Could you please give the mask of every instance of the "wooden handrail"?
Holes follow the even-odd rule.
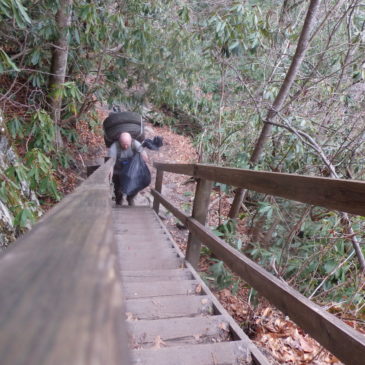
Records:
[[[194,171],[196,164],[181,164],[161,163],[155,162],[154,165],[157,169],[158,170],[175,173],[184,175],[193,176],[194,176]]]
[[[157,205],[162,204],[178,218],[189,230],[193,234],[209,247],[217,258],[223,261],[234,272],[282,311],[332,353],[347,364],[356,365],[362,365],[365,354],[365,336],[355,330],[305,297],[282,281],[278,279],[216,236],[202,224],[192,217],[188,216],[161,195],[160,191],[151,190]],[[348,212],[365,215],[365,183],[357,181],[338,180],[285,174],[261,172],[203,165],[187,165],[186,169],[180,164],[167,164],[155,163],[155,167],[160,171],[166,171],[176,173],[182,173],[200,179],[219,182],[308,203]],[[333,202],[327,202],[333,195]]]
[[[110,190],[110,175],[114,160],[110,160],[104,164],[72,194],[66,197],[46,214],[29,232],[22,237],[0,257],[0,352],[2,365],[24,364],[130,364],[127,347],[126,330],[123,318],[122,294],[118,274],[115,243],[113,241]]]
[[[359,181],[316,177],[270,172],[257,171],[197,164],[194,165],[188,164],[185,169],[182,164],[175,164],[155,163],[154,166],[159,170],[182,174],[226,184],[288,199],[304,203],[325,207],[329,209],[365,216],[365,182]]]

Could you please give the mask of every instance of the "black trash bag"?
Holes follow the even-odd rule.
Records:
[[[154,140],[149,139],[145,139],[143,143],[142,142],[142,147],[146,147],[150,149],[151,150],[158,150],[163,144],[163,137],[159,136],[156,136],[152,139]]]
[[[136,153],[133,157],[127,160],[122,161],[121,164],[122,165],[119,171],[120,177],[119,175],[120,181],[121,193],[125,194],[128,196],[132,196],[136,194],[141,190],[148,186],[151,182],[151,175],[147,165],[143,159],[140,153]]]

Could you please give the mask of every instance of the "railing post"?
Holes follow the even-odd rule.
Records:
[[[193,206],[192,217],[204,225],[207,217],[210,200],[210,195],[213,184],[213,182],[208,180],[203,179],[199,179],[197,184]],[[186,260],[195,268],[197,268],[199,261],[200,256],[201,242],[194,234],[190,233],[189,234],[186,255]]]
[[[157,168],[156,178],[155,185],[155,190],[159,193],[161,194],[162,190],[163,174],[163,170]],[[156,213],[157,215],[159,212],[159,206],[160,204],[157,198],[155,196],[153,203],[153,209]]]

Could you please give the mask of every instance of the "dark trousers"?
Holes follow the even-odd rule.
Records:
[[[112,179],[114,186],[115,200],[118,205],[122,203],[123,195],[121,188],[120,174],[118,172],[113,174],[113,178]],[[138,193],[135,193],[137,194],[127,196],[127,200],[129,204],[130,200],[133,200],[134,198]]]

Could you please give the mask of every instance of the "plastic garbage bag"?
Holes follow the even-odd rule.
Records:
[[[148,186],[151,182],[151,175],[147,165],[142,158],[140,153],[136,153],[131,159],[125,160],[121,162],[122,166],[119,173],[120,175],[120,184],[122,193],[128,196],[132,196],[136,194],[141,190]]]
[[[145,139],[142,144],[142,147],[146,147],[150,149],[151,150],[158,150],[163,144],[163,138],[160,136],[156,136],[152,139],[154,140],[149,139]]]

